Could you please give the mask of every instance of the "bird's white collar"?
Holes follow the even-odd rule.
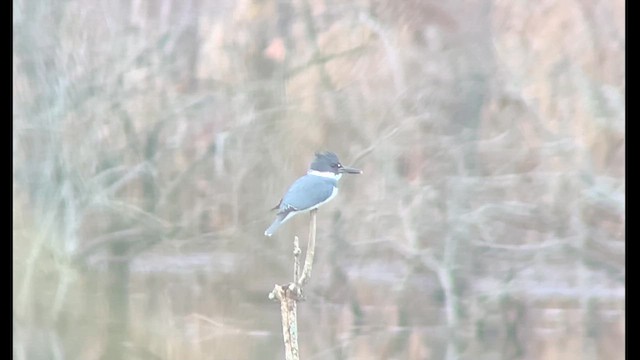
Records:
[[[336,180],[340,180],[343,174],[336,174],[332,172],[325,172],[314,170],[308,170],[306,174],[311,175],[323,177]]]

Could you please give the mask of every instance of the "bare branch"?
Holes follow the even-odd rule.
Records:
[[[313,264],[315,249],[316,227],[317,208],[311,211],[310,227],[309,234],[309,239],[303,272],[301,277],[296,285],[300,287],[304,286],[308,282],[310,278]]]

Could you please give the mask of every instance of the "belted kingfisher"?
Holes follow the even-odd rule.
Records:
[[[278,228],[292,217],[300,213],[307,212],[317,208],[334,198],[338,192],[338,182],[344,173],[353,174],[361,174],[362,171],[354,168],[344,167],[340,162],[335,154],[331,152],[315,153],[315,158],[311,164],[307,174],[301,177],[291,185],[278,205],[272,209],[278,209],[277,216],[275,220],[265,232],[265,236],[271,236]]]

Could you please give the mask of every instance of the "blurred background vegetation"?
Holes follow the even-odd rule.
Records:
[[[625,6],[622,0],[535,1],[335,0],[121,0],[113,1],[13,0],[13,359],[278,359],[284,356],[278,304],[266,299],[274,284],[291,281],[293,234],[306,238],[307,216],[292,220],[271,239],[262,235],[274,216],[269,211],[292,181],[304,173],[316,150],[336,151],[344,164],[362,168],[365,174],[342,179],[340,196],[319,211],[316,265],[298,314],[302,359],[624,359],[625,329],[625,61]]]

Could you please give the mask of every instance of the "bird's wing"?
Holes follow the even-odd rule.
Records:
[[[283,198],[279,208],[279,214],[286,213],[293,211],[298,211],[305,210],[327,199],[332,195],[335,182],[335,180],[315,176],[305,175],[292,184]]]

